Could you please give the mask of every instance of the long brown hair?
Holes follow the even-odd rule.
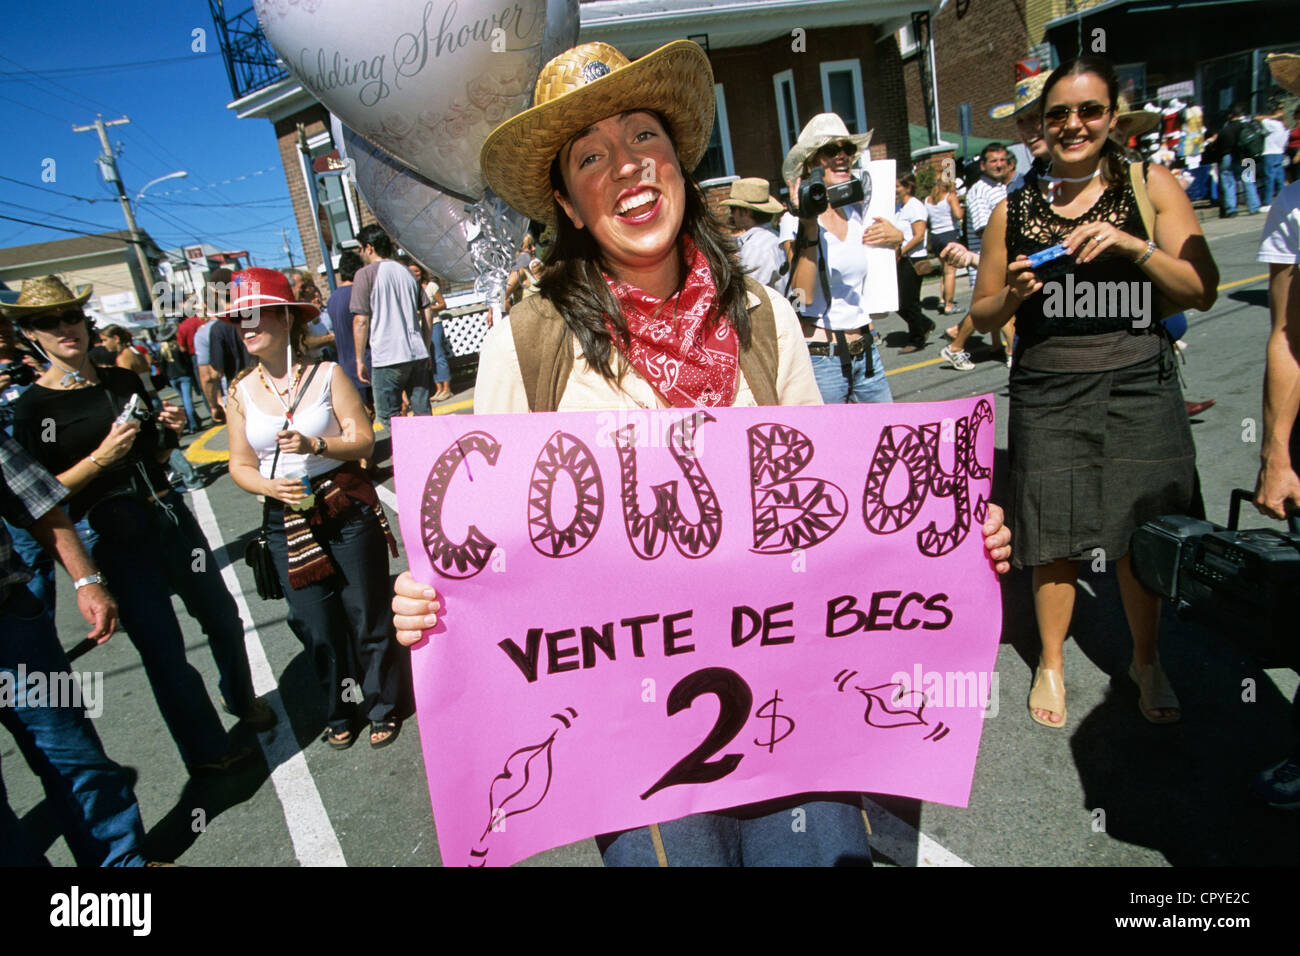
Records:
[[[1082,56],[1063,64],[1051,73],[1044,86],[1039,101],[1040,118],[1045,110],[1049,91],[1061,80],[1068,76],[1092,74],[1101,79],[1107,86],[1110,111],[1115,114],[1118,104],[1119,84],[1118,77],[1112,65],[1102,58],[1093,56]],[[1126,150],[1112,139],[1108,131],[1104,139],[1099,164],[1102,178],[1108,187],[1122,185],[1127,178],[1128,160],[1125,155]],[[1044,135],[1048,126],[1043,120]]]
[[[604,321],[608,314],[620,347],[626,349],[631,345],[626,320],[603,275],[600,249],[588,229],[577,229],[556,202],[554,215],[556,225],[554,242],[548,251],[537,291],[555,306],[580,344],[588,365],[609,381],[618,378],[611,356],[616,343]],[[708,206],[703,191],[684,169],[685,209],[678,237],[678,254],[681,255],[681,237],[689,236],[706,259],[717,291],[718,314],[736,330],[741,349],[750,348],[751,334],[744,277],[737,260],[738,247]],[[567,196],[557,156],[551,164],[550,179],[553,188]],[[671,138],[670,126],[659,116],[660,125]]]

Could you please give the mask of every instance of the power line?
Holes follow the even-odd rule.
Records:
[[[128,237],[115,236],[104,233],[90,233],[79,230],[71,229],[0,214],[0,219],[53,230],[83,236],[92,236],[112,241],[120,241],[127,245],[134,245],[134,240]]]
[[[81,104],[71,103],[79,108],[85,108],[84,104],[89,103],[93,104],[92,108],[97,109],[101,108],[110,112],[120,112],[114,108],[89,98],[66,86],[44,76],[38,72],[29,68],[7,56],[0,54],[0,58],[19,67],[21,71],[44,80],[52,85],[64,90],[83,100]],[[16,79],[34,86],[28,81],[19,76],[15,76]],[[48,95],[57,95],[45,90]]]
[[[93,203],[107,201],[112,201],[107,197],[94,198],[78,196],[71,194],[39,186],[11,177],[0,175],[0,180],[9,182],[39,191],[48,195],[56,195],[62,197],[84,202]]]
[[[0,82],[10,82],[21,77],[22,72],[34,73],[46,78],[56,75],[72,77],[73,74],[88,74],[121,71],[139,68],[152,67],[181,62],[191,63],[197,60],[213,58],[221,55],[215,51],[208,53],[195,53],[183,56],[151,60],[130,61],[96,66],[73,67],[45,69],[38,71],[29,70],[15,71],[0,71]]]
[[[57,116],[44,110],[36,108],[17,100],[7,97],[0,96],[1,99],[33,112],[49,117],[64,123],[69,122],[66,118]]]
[[[86,220],[50,212],[40,208],[13,202],[10,200],[0,200],[0,204],[11,206],[36,214],[58,218],[63,220],[81,225],[108,229],[109,227],[102,224]]]

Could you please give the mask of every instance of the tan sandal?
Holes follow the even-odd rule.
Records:
[[[1168,724],[1178,722],[1181,718],[1181,713],[1172,716],[1158,717],[1152,715],[1152,711],[1163,710],[1181,710],[1180,702],[1158,660],[1155,664],[1145,665],[1140,668],[1134,663],[1130,664],[1129,675],[1139,689],[1139,707],[1143,717],[1148,721],[1155,724]]]
[[[1041,725],[1054,729],[1060,729],[1065,726],[1067,715],[1065,703],[1065,688],[1063,674],[1059,671],[1038,666],[1035,671],[1035,676],[1028,701],[1031,719]],[[1033,712],[1036,708],[1054,714],[1059,714],[1061,718],[1059,723],[1042,718]]]

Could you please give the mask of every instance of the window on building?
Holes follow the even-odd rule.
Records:
[[[915,31],[912,25],[909,24],[896,31],[896,37],[901,57],[907,57],[914,53],[919,49],[920,45],[916,38]]]
[[[793,146],[801,127],[796,104],[792,70],[786,70],[773,76],[775,94],[783,154],[788,153]]]
[[[735,175],[724,91],[722,84],[715,84],[715,122],[705,153],[695,172],[695,178],[700,181],[727,176]]]
[[[820,67],[824,111],[835,113],[840,116],[852,134],[861,134],[867,130],[860,61],[853,59],[825,62]]]

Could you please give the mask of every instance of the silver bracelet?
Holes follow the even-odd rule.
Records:
[[[1148,240],[1146,249],[1142,256],[1135,261],[1135,265],[1140,266],[1148,260],[1156,250],[1157,246],[1154,240]]]

